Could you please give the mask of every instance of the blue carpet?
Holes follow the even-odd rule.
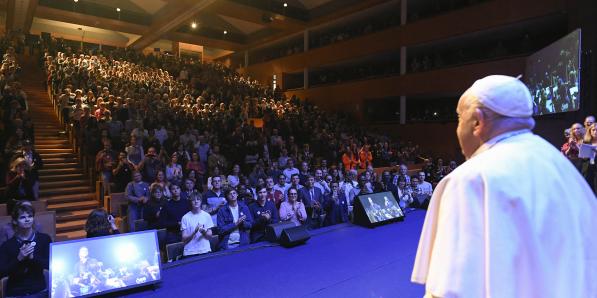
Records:
[[[425,215],[425,211],[415,211],[408,214],[405,221],[382,226],[371,229],[349,224],[339,225],[315,231],[312,238],[304,245],[292,248],[284,248],[279,246],[257,245],[240,251],[211,256],[179,265],[167,266],[162,273],[163,281],[157,288],[129,295],[135,297],[304,297],[413,297],[421,298],[424,294],[424,287],[410,282],[410,277],[420,233]]]

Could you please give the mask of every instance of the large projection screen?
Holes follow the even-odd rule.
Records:
[[[79,297],[88,297],[156,283],[160,281],[161,275],[160,255],[156,230],[69,241],[52,243],[50,247],[50,297],[54,298]]]
[[[566,36],[528,57],[526,61],[525,80],[533,96],[534,106],[534,115],[540,115],[567,112],[579,110],[581,102],[580,95],[581,29],[577,29]]]

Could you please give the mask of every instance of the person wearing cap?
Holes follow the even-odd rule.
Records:
[[[432,197],[423,227],[411,280],[426,285],[426,297],[593,297],[597,292],[597,239],[593,234],[597,226],[597,202],[594,194],[571,163],[550,144],[531,132],[534,126],[531,94],[526,86],[515,77],[493,75],[477,81],[460,97],[457,108],[459,123],[456,133],[466,161],[440,181]]]

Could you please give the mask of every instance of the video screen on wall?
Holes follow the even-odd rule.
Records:
[[[364,195],[360,195],[358,199],[362,205],[365,212],[371,223],[373,224],[389,220],[397,219],[402,217],[405,215],[391,192],[383,192],[381,193],[376,193]]]
[[[155,230],[86,239],[52,243],[50,249],[50,297],[54,298],[79,297],[88,297],[159,282],[161,278],[160,255],[156,232]]]
[[[533,97],[534,105],[534,114],[539,115],[575,111],[580,108],[580,74],[581,40],[581,29],[578,29],[541,50],[528,57],[526,64],[525,76],[524,80],[527,84]]]

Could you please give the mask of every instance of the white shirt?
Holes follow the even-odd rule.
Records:
[[[431,195],[433,191],[433,189],[432,184],[426,181],[422,181],[418,186],[422,193]]]
[[[184,232],[191,233],[195,230],[197,226],[202,225],[204,229],[208,229],[214,227],[213,222],[211,216],[206,212],[201,210],[199,213],[195,214],[190,211],[183,216],[181,220],[181,231]],[[183,256],[187,256],[190,255],[207,253],[211,251],[210,241],[205,238],[202,234],[198,232],[194,235],[193,239],[184,246]]]
[[[290,182],[292,175],[297,174],[299,174],[299,170],[298,169],[293,167],[294,168],[285,168],[283,171],[283,173],[286,177],[286,182],[289,183],[291,183]]]
[[[541,138],[527,131],[506,134],[496,137],[480,147],[470,159],[441,180],[432,197],[423,227],[412,276],[412,282],[425,283],[427,293],[439,297],[594,297],[597,291],[597,238],[594,233],[597,229],[597,200],[585,180],[574,167],[558,150]]]
[[[240,243],[240,234],[239,232],[238,227],[230,233],[229,241],[228,242],[229,244]],[[238,205],[234,207],[230,206],[229,205],[229,210],[230,208],[235,224],[239,219],[239,209]]]

